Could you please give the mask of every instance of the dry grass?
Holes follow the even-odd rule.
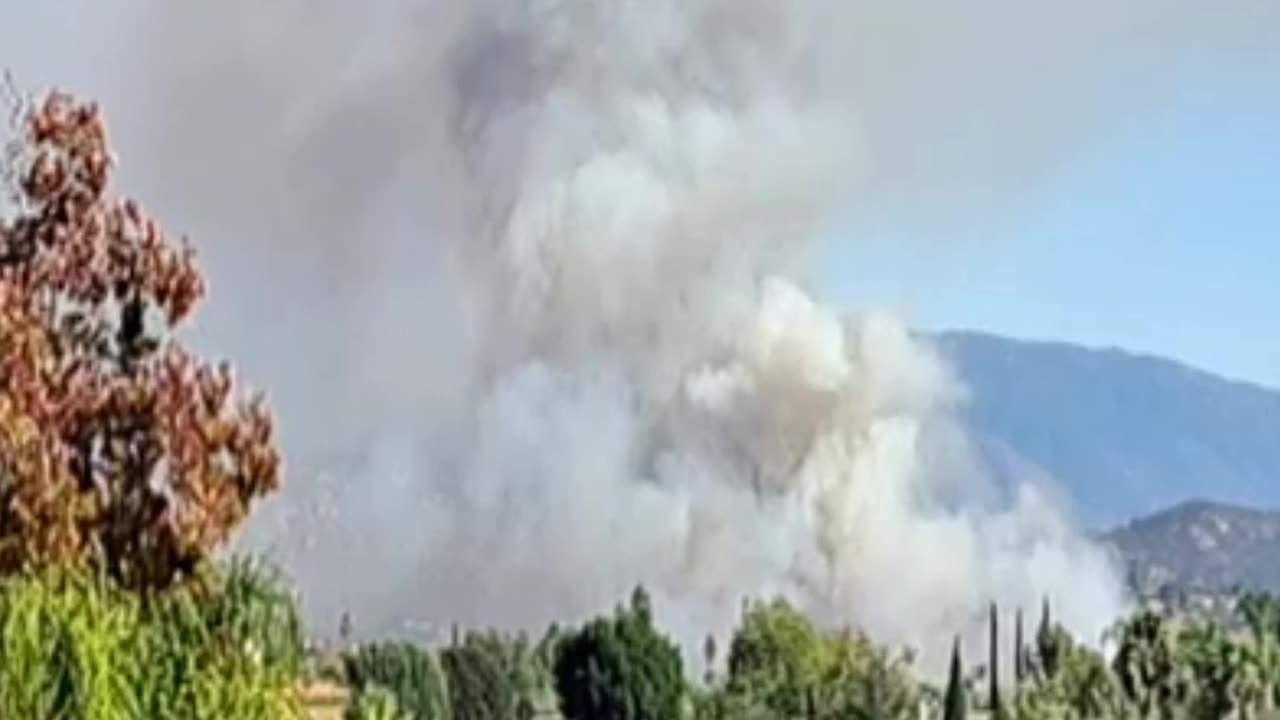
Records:
[[[307,720],[343,720],[344,714],[350,698],[350,690],[332,681],[320,680],[309,683],[301,689],[302,703]]]

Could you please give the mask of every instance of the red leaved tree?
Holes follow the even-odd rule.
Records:
[[[190,244],[175,242],[132,201],[107,194],[112,161],[103,117],[96,106],[55,91],[39,103],[21,108],[21,133],[10,153],[15,211],[0,221],[0,574],[52,564],[80,564],[105,571],[131,588],[162,587],[189,575],[245,519],[253,501],[276,490],[282,475],[269,412],[260,395],[244,401],[235,394],[230,366],[205,363],[171,336],[203,297],[205,285]]]

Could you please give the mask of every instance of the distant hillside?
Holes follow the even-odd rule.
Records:
[[[1110,532],[1105,537],[1129,563],[1136,581],[1142,588],[1151,589],[1164,585],[1219,590],[1235,588],[1280,592],[1280,512],[1264,511],[1205,501],[1191,501],[1153,515],[1133,521]]]
[[[986,445],[1000,454],[1016,456],[1055,476],[1074,497],[1085,520],[1097,528],[1107,528],[1193,498],[1204,498],[1250,506],[1280,507],[1280,392],[1232,381],[1170,361],[1112,350],[1093,350],[1067,344],[1020,341],[973,333],[942,333],[934,339],[972,388],[971,423]]]

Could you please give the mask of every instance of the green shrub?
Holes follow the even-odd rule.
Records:
[[[71,575],[51,573],[41,577],[26,577],[7,580],[0,589],[0,718],[82,718],[86,720],[109,720],[139,717],[134,693],[136,664],[133,654],[141,620],[138,605],[127,596],[113,590],[107,583]]]
[[[301,673],[304,665],[304,631],[296,600],[281,575],[275,568],[249,558],[237,558],[230,562],[203,603],[205,622],[217,641],[232,647],[241,648],[268,670],[294,676]]]
[[[148,620],[137,641],[139,663],[146,667],[146,672],[139,678],[137,693],[146,717],[180,717],[194,706],[194,691],[196,680],[210,663],[204,651],[209,645],[209,631],[195,597],[186,592],[173,592],[152,599],[147,609]]]
[[[414,720],[442,720],[450,717],[447,682],[436,654],[407,642],[382,642],[363,645],[343,657],[348,684],[356,692],[356,700],[376,687],[393,693],[401,710]]]
[[[406,720],[411,716],[402,712],[395,695],[387,689],[376,686],[371,686],[357,696],[347,710],[345,716],[346,720]]]
[[[468,642],[460,646],[448,648],[441,653],[441,661],[448,679],[450,703],[455,720],[496,720],[516,717],[518,694],[496,648],[468,638]]]
[[[290,720],[302,717],[290,682],[282,682],[283,678],[264,671],[259,665],[233,656],[214,656],[193,675],[174,716],[194,720],[222,720],[228,718],[239,720]]]
[[[804,614],[781,599],[765,603],[753,603],[746,610],[741,625],[732,638],[728,658],[728,685],[732,693],[743,696],[783,717],[801,716],[807,711],[809,702],[820,688],[823,676],[831,664],[830,649],[825,639]]]
[[[468,632],[463,642],[445,649],[441,654],[441,661],[447,676],[453,720],[502,720],[532,717],[540,706],[554,706],[553,681],[545,659],[523,634],[508,635],[494,631]]]
[[[669,720],[680,716],[685,697],[685,686],[682,661],[678,648],[654,627],[649,597],[638,587],[629,608],[618,610],[613,617],[597,618],[578,631],[569,634],[557,644],[554,671],[564,717],[568,720],[596,720],[603,717],[618,720]]]
[[[120,589],[109,580],[57,571],[11,578],[0,584],[0,718],[32,720],[106,720],[144,718],[225,718],[274,720],[297,716],[293,690],[300,666],[301,631],[295,606],[276,578],[249,562],[210,572],[210,582],[200,587],[176,588],[144,597]]]
[[[140,642],[140,654],[149,670],[139,685],[139,694],[147,717],[206,717],[267,718],[290,714],[288,694],[301,672],[303,652],[301,622],[295,602],[276,573],[260,563],[237,559],[224,568],[208,569],[199,584],[152,597],[148,605],[146,631]]]

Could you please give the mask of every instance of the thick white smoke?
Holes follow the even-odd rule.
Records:
[[[990,599],[1034,607],[1043,593],[1056,598],[1060,617],[1093,638],[1120,606],[1113,569],[1029,486],[994,503],[952,417],[962,390],[935,355],[889,316],[841,317],[806,293],[814,240],[860,164],[852,113],[825,86],[830,71],[809,3],[671,0],[645,3],[511,2],[468,17],[444,38],[438,66],[411,56],[359,73],[361,89],[309,110],[298,141],[326,173],[324,142],[362,131],[379,112],[378,94],[432,89],[421,108],[444,119],[429,168],[402,157],[403,173],[444,176],[457,195],[403,227],[355,225],[354,231],[393,233],[431,247],[402,288],[374,285],[370,314],[353,322],[375,339],[349,362],[365,369],[423,339],[432,343],[417,376],[392,375],[393,386],[359,385],[380,395],[403,392],[414,404],[369,399],[386,413],[377,418],[352,404],[371,435],[337,437],[335,449],[370,453],[341,468],[323,503],[313,479],[297,476],[285,508],[294,515],[281,542],[321,618],[352,608],[358,626],[378,633],[410,619],[534,625],[604,609],[641,581],[653,589],[669,621],[690,640],[702,629],[727,630],[745,595],[784,593],[829,622],[857,622],[895,644],[940,641],[975,622]],[[421,290],[439,304],[418,322],[384,303],[399,294],[413,308]],[[411,385],[422,376],[447,377],[425,398]],[[375,199],[397,185],[394,173],[364,189]],[[332,508],[337,534],[313,523],[323,506]],[[427,120],[402,130],[432,144]]]
[[[140,191],[165,218],[167,201],[201,237],[246,233],[237,251],[211,250],[214,298],[200,340],[230,350],[252,347],[245,374],[267,380],[281,411],[292,471],[287,492],[259,517],[247,541],[280,553],[290,566],[322,631],[349,609],[360,632],[385,635],[413,622],[535,626],[608,608],[640,581],[655,592],[662,618],[695,648],[699,632],[728,630],[745,596],[783,593],[827,622],[858,622],[882,640],[936,651],[982,618],[988,600],[1034,608],[1048,594],[1061,620],[1094,639],[1124,602],[1113,567],[1036,485],[994,488],[955,417],[965,391],[933,351],[893,317],[872,313],[846,317],[814,300],[809,279],[822,226],[856,188],[863,160],[856,106],[839,86],[844,54],[820,0],[514,0],[454,8],[383,2],[362,9],[278,3],[257,10],[145,11],[136,30],[185,41],[165,44],[181,77],[140,49],[126,97],[139,93],[158,104],[153,125],[138,117],[148,152],[183,154],[200,145],[199,165],[171,170],[172,187]]]

